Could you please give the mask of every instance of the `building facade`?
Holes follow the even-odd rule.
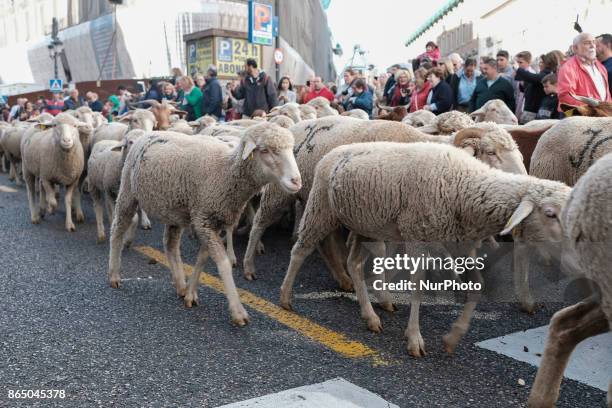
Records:
[[[5,83],[28,83],[47,84],[54,74],[48,48],[52,17],[58,19],[60,31],[59,36],[65,47],[60,63],[59,77],[66,81],[75,82],[129,78],[143,78],[169,75],[170,67],[179,67],[188,72],[185,36],[195,32],[212,29],[246,33],[248,25],[248,2],[243,0],[182,0],[169,7],[166,0],[123,0],[121,5],[115,6],[107,0],[0,0],[0,60],[15,61],[9,66],[0,68],[0,78]],[[280,67],[281,74],[290,74],[295,83],[303,83],[316,71],[326,78],[334,79],[330,35],[324,11],[319,0],[306,0],[298,2],[275,2],[271,0],[260,0],[265,3],[279,4],[280,47],[286,57]],[[262,47],[262,66],[274,77],[273,47]],[[308,25],[315,22],[316,30]]]

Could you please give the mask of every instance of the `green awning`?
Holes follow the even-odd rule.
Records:
[[[405,44],[406,47],[413,43],[415,41],[441,19],[453,9],[463,2],[463,0],[450,0],[442,7],[413,33]]]

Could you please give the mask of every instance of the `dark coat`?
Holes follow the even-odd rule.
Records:
[[[458,105],[458,91],[460,80],[459,76],[455,73],[450,76],[447,79],[452,91],[452,108],[456,108]]]
[[[202,111],[203,115],[213,115],[219,118],[222,114],[222,90],[218,80],[216,77],[207,78],[206,82],[203,88],[203,96]]]
[[[344,106],[346,110],[356,109],[360,109],[366,112],[370,118],[372,117],[373,103],[373,98],[372,94],[368,89],[358,95],[355,94],[346,101]]]
[[[87,105],[83,97],[79,96],[77,101],[75,101],[71,98],[69,98],[64,101],[64,105],[63,109],[64,111],[69,110],[75,110],[80,107],[83,106],[87,106]]]
[[[89,102],[89,106],[93,112],[102,112],[103,108],[103,104],[99,99],[95,100],[97,101]]]
[[[511,82],[498,75],[497,80],[488,88],[486,76],[482,76],[478,81],[470,101],[470,113],[480,108],[489,100],[499,99],[505,102],[505,103],[512,112],[515,112],[516,104],[514,96],[514,91]]]
[[[548,70],[543,70],[536,74],[522,68],[518,68],[516,71],[515,80],[524,82],[524,111],[535,113],[537,113],[540,107],[542,100],[545,96],[541,80],[552,71]]]
[[[394,75],[391,75],[387,80],[383,91],[383,95],[386,99],[386,104],[390,103],[392,97],[392,93],[391,89],[394,88],[396,83]]]
[[[438,84],[429,91],[432,95],[430,105],[435,104],[436,108],[431,111],[437,115],[450,111],[453,103],[453,93],[451,87],[445,80],[441,80]]]
[[[251,116],[255,110],[261,109],[268,113],[272,107],[278,106],[278,101],[276,93],[276,88],[274,83],[268,75],[262,72],[255,78],[250,75],[241,80],[240,85],[232,93],[237,100],[244,99],[243,113],[248,116]]]

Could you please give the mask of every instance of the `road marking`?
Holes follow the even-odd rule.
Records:
[[[16,193],[18,190],[15,189],[4,185],[0,185],[0,192],[11,193]]]
[[[594,337],[589,338],[578,344],[571,356],[567,367],[564,372],[564,376],[604,391],[608,391],[609,375],[612,371],[612,333],[608,332]],[[548,332],[549,326],[548,325],[518,332],[476,343],[479,347],[487,349],[539,367]]]
[[[381,356],[379,352],[358,341],[351,340],[342,334],[322,326],[309,319],[284,309],[246,290],[238,288],[239,295],[243,304],[269,317],[336,352],[345,357],[369,359],[374,366],[389,365],[390,363]],[[169,264],[164,254],[154,248],[143,246],[134,248],[137,251],[169,268]],[[223,284],[221,279],[204,272],[200,276],[200,283],[218,292],[223,293]],[[192,266],[183,262],[184,271],[188,277],[192,274]]]
[[[217,408],[274,408],[278,407],[291,408],[335,408],[339,407],[346,408],[399,408],[398,406],[387,401],[375,394],[340,377],[324,382],[295,388],[276,393],[239,402],[231,403]]]

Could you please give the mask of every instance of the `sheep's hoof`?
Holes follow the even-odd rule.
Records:
[[[392,313],[398,310],[398,308],[391,302],[383,302],[378,305],[382,308],[382,309],[388,312],[390,312]]]
[[[443,343],[445,351],[449,354],[453,354],[457,345],[459,339],[458,339],[450,333],[449,333],[443,336]]]
[[[178,287],[176,291],[177,291],[177,295],[180,297],[185,297],[185,296],[187,292],[187,288],[185,287]]]
[[[31,220],[32,224],[40,224],[41,220],[41,218],[39,217],[32,217]]]
[[[367,319],[367,325],[369,330],[373,332],[378,334],[382,333],[383,329],[382,323],[380,319],[377,315],[375,315],[370,318]]]
[[[343,279],[342,281],[338,282],[339,284],[340,289],[341,289],[344,291],[350,292],[354,291],[353,282],[349,279],[350,280]]]
[[[194,306],[198,306],[199,302],[198,295],[196,294],[190,293],[185,294],[184,303],[185,308],[191,308]]]
[[[536,308],[535,302],[531,301],[522,301],[520,307],[522,311],[528,314],[533,315],[535,314]]]
[[[105,242],[106,241],[106,237],[105,234],[104,234],[97,236],[97,243],[100,244]]]
[[[406,333],[405,335],[408,339],[407,348],[408,354],[413,357],[418,358],[425,357],[426,353],[424,341],[420,333],[418,333],[415,335],[411,336]]]
[[[244,278],[247,280],[252,281],[257,279],[256,275],[254,273],[248,272],[250,273],[245,272],[244,274]]]
[[[290,301],[286,301],[282,300],[280,302],[280,306],[284,309],[288,311],[292,311],[294,310],[292,306]]]
[[[235,256],[231,256],[229,257],[228,257],[232,266],[232,267],[236,267],[238,266],[237,264],[237,260]]]
[[[77,212],[76,217],[76,222],[79,223],[83,223],[85,221],[85,217],[83,213],[81,212]]]
[[[111,278],[110,284],[111,288],[115,289],[119,289],[120,287],[120,280],[112,280]]]
[[[249,322],[249,318],[248,313],[244,309],[242,306],[240,309],[236,311],[231,313],[232,317],[232,322],[238,326],[242,327],[248,324]]]
[[[72,223],[67,223],[66,225],[66,229],[68,232],[72,232],[76,231],[76,228],[74,224]]]

